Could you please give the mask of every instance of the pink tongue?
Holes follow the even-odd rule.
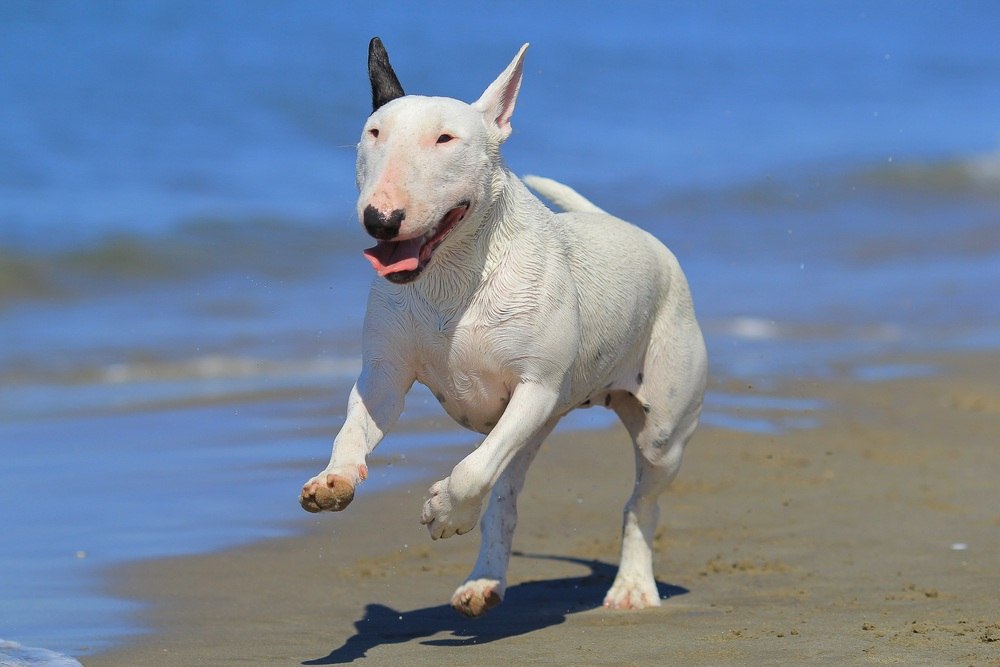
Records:
[[[382,241],[375,246],[364,251],[365,256],[377,272],[380,277],[396,272],[417,270],[419,263],[419,254],[424,240],[420,237],[403,241]]]

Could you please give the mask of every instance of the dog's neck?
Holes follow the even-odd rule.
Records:
[[[430,264],[414,283],[404,286],[441,311],[456,310],[470,303],[472,297],[506,261],[508,253],[518,245],[516,238],[534,234],[538,225],[553,214],[527,188],[520,180],[502,165],[495,173],[487,193],[487,198],[438,250]]]

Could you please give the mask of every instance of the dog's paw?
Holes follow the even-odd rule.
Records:
[[[480,513],[481,502],[477,501],[467,502],[458,502],[449,491],[449,479],[445,479],[434,484],[430,489],[430,496],[424,505],[421,517],[421,523],[427,526],[432,539],[446,538],[456,534],[460,535],[469,532],[474,528]]]
[[[487,611],[502,603],[503,587],[500,581],[493,579],[477,579],[468,581],[462,585],[456,590],[451,599],[451,606],[459,613],[466,617],[475,618],[483,615]]]
[[[324,471],[311,479],[303,486],[299,500],[300,504],[305,510],[313,513],[323,511],[340,511],[347,507],[353,499],[356,485],[356,481],[344,475]],[[358,479],[363,481],[367,476],[367,466],[361,465],[358,469]]]
[[[635,609],[642,609],[650,607],[660,607],[661,603],[655,582],[639,582],[627,580],[616,580],[606,595],[603,604],[606,608],[622,610]]]

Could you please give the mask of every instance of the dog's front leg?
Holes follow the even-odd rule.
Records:
[[[366,359],[364,368],[350,395],[345,423],[335,439],[329,464],[323,471],[306,482],[300,494],[300,505],[309,512],[341,511],[353,500],[355,487],[368,475],[366,458],[396,422],[403,408],[404,398],[415,378],[386,362],[373,363]]]
[[[533,382],[525,382],[518,385],[513,392],[505,412],[481,446],[456,465],[449,477],[434,484],[422,512],[421,523],[427,525],[432,538],[436,539],[469,532],[476,524],[484,498],[516,455],[541,431],[548,426],[553,419],[558,400],[558,390]]]

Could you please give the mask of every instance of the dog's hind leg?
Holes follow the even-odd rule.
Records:
[[[667,488],[679,470],[684,447],[697,425],[700,403],[684,412],[679,422],[674,423],[670,420],[671,412],[666,405],[650,404],[628,392],[615,392],[612,405],[633,437],[636,465],[636,478],[633,492],[625,507],[622,534],[622,553],[618,573],[604,600],[604,606],[617,609],[637,609],[661,605],[653,571],[653,544],[659,516],[658,498]],[[643,387],[644,392],[651,387]]]
[[[467,579],[453,594],[451,604],[454,609],[465,616],[478,617],[501,602],[506,588],[507,580],[507,570],[512,548],[512,542],[517,520],[517,498],[523,486],[527,470],[534,459],[542,442],[556,424],[554,420],[520,450],[493,488],[487,508],[480,523],[481,537],[480,551],[475,566]]]

